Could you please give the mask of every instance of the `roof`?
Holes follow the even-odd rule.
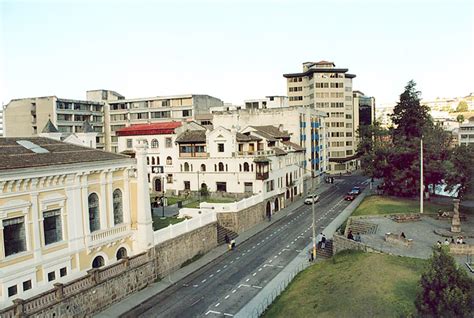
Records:
[[[48,121],[44,128],[43,127],[42,133],[57,133],[59,132],[57,128],[55,126],[51,121],[49,118]]]
[[[173,134],[175,129],[181,126],[183,124],[180,122],[162,122],[158,123],[146,124],[130,125],[132,126],[122,128],[116,131],[117,136],[126,136],[149,135]]]
[[[79,163],[94,162],[129,159],[128,157],[108,152],[86,147],[71,144],[43,137],[10,137],[8,138],[0,138],[0,171],[27,168],[54,166]],[[20,142],[28,144],[31,143],[44,150],[40,152],[35,152],[18,143]]]
[[[176,138],[176,142],[179,143],[189,143],[202,142],[206,142],[206,130],[187,130],[181,134]]]
[[[256,136],[250,135],[246,135],[241,133],[237,133],[236,136],[236,140],[239,142],[244,142],[257,141],[261,141],[262,139]]]
[[[259,132],[267,134],[275,138],[290,138],[290,136],[288,132],[286,131],[280,131],[279,128],[276,127],[271,125],[267,125],[263,126],[249,126],[258,131]]]
[[[93,128],[89,122],[88,120],[87,120],[83,122],[83,132],[85,133],[89,133],[94,132]]]
[[[285,155],[288,153],[282,149],[278,147],[274,147],[271,149],[275,151],[275,155],[279,156],[284,155]]]
[[[271,160],[266,157],[256,157],[254,160],[255,163],[269,163]]]
[[[313,64],[318,65],[323,65],[330,64],[335,65],[334,62],[327,61],[323,60],[320,61]]]
[[[304,151],[305,149],[305,148],[300,146],[297,144],[290,141],[283,141],[282,143],[293,148],[296,151]]]
[[[282,75],[286,78],[297,77],[306,76],[310,75],[314,73],[347,73],[349,69],[345,68],[311,68],[306,71],[301,73],[294,73],[284,74]],[[345,77],[352,78],[356,76],[352,74],[345,74]]]

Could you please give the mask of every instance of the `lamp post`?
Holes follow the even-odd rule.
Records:
[[[420,214],[424,213],[423,212],[423,201],[424,189],[423,170],[423,136],[421,136],[420,143]]]

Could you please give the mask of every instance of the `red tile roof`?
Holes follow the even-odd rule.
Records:
[[[117,136],[127,136],[148,135],[172,134],[173,134],[175,129],[181,126],[183,124],[180,122],[160,122],[162,123],[142,124],[134,125],[120,129],[116,131]]]

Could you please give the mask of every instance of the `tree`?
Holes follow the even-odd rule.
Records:
[[[457,122],[462,123],[465,119],[464,115],[460,114],[456,117],[456,120]]]
[[[468,110],[468,105],[466,101],[462,100],[458,103],[457,109],[456,107],[456,112],[467,112]]]
[[[426,271],[422,275],[420,280],[421,290],[418,294],[415,303],[418,314],[422,317],[470,317],[474,303],[474,281],[468,277],[465,271],[457,267],[455,261],[444,248],[434,252]]]
[[[445,177],[445,182],[447,185],[446,190],[451,191],[457,189],[458,191],[458,198],[462,199],[466,193],[469,193],[474,187],[474,146],[458,145],[452,151],[449,160],[444,162],[446,174]]]

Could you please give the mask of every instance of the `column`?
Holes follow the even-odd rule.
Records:
[[[31,221],[33,225],[33,244],[32,248],[34,252],[35,263],[39,261],[41,257],[41,253],[42,243],[40,232],[41,227],[40,226],[40,221],[43,225],[43,217],[39,215],[40,211],[38,201],[38,193],[37,192],[30,194],[32,203],[31,210],[32,219]],[[28,229],[25,230],[28,231]]]
[[[126,168],[123,172],[123,191],[124,189],[123,198],[123,211],[124,223],[131,225],[131,219],[130,198],[130,181],[129,174],[131,170]]]
[[[115,226],[114,220],[113,201],[113,173],[114,172],[110,171],[105,173],[106,185],[106,194],[108,210],[109,222],[109,227],[111,228]]]
[[[108,205],[108,198],[106,188],[106,176],[107,172],[104,172],[100,173],[100,197],[99,201],[100,211],[99,213],[100,217],[100,230],[105,229],[109,227],[109,225],[107,221],[107,216],[108,212],[107,208],[110,207],[110,201]]]

